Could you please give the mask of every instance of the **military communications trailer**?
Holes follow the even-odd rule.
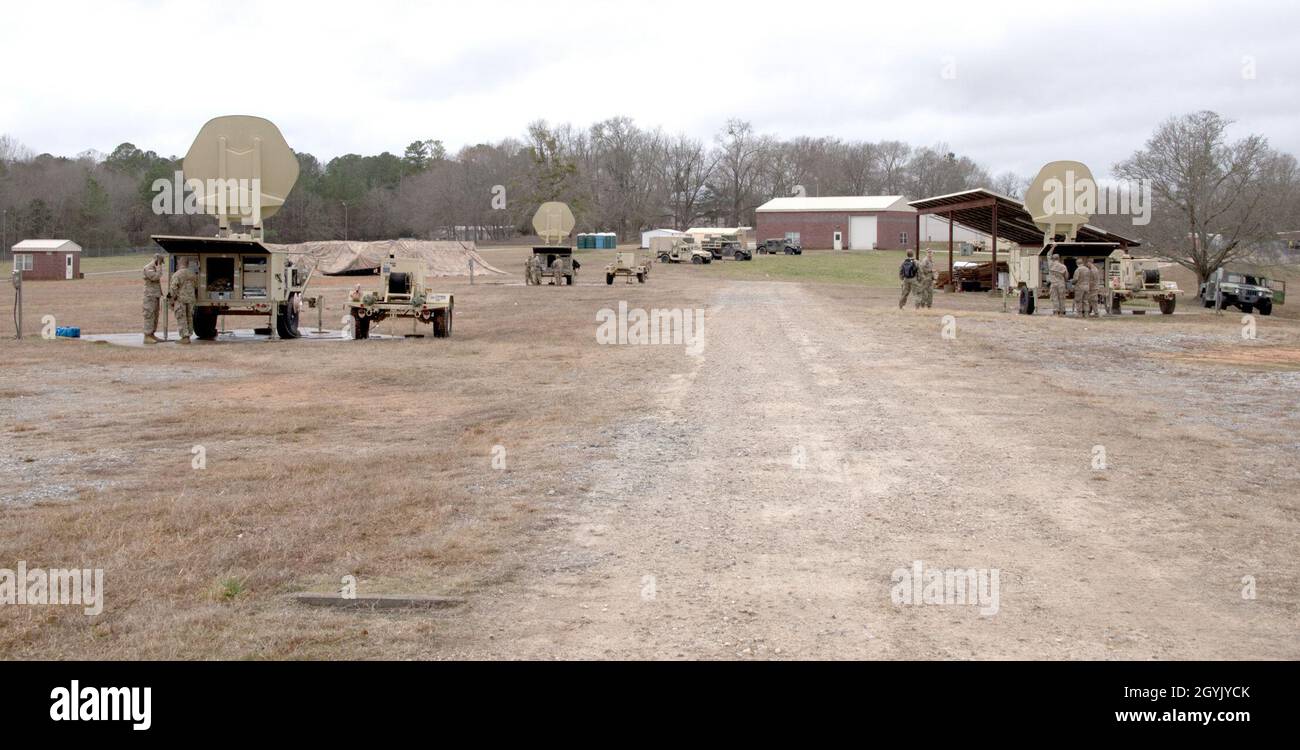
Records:
[[[182,171],[189,196],[183,195],[182,186],[173,186],[178,199],[215,217],[219,225],[216,237],[158,235],[150,238],[167,253],[171,274],[194,262],[199,265],[196,301],[193,314],[194,332],[199,339],[216,339],[219,316],[268,316],[267,331],[272,338],[299,338],[298,322],[311,273],[296,266],[293,255],[268,248],[263,242],[263,222],[280,209],[300,174],[298,161],[276,125],[262,118],[249,116],[223,116],[211,120],[203,126],[183,161]]]
[[[1135,258],[1116,242],[1076,242],[1077,232],[1091,218],[1079,203],[1058,204],[1058,188],[1062,185],[1073,185],[1077,179],[1093,179],[1088,168],[1080,162],[1058,161],[1044,166],[1026,191],[1024,205],[1032,220],[1043,232],[1042,248],[1013,246],[1008,264],[1009,289],[1019,296],[1019,313],[1034,314],[1036,300],[1050,296],[1050,256],[1057,253],[1068,270],[1067,281],[1079,264],[1103,260],[1106,307],[1113,314],[1119,314],[1123,302],[1135,299],[1147,299],[1157,302],[1163,315],[1173,313],[1180,290],[1175,282],[1162,280],[1160,269],[1167,264],[1154,259]]]
[[[1156,301],[1162,314],[1172,314],[1175,309],[1178,295],[1183,294],[1176,282],[1162,279],[1161,269],[1170,264],[1150,258],[1136,258],[1119,249],[1107,260],[1106,289],[1106,304],[1111,314],[1120,314],[1122,302],[1137,299]]]
[[[172,273],[196,261],[199,266],[196,301],[193,313],[194,334],[201,340],[214,340],[218,334],[219,316],[269,316],[268,332],[275,338],[300,338],[299,325],[305,290],[312,274],[297,267],[289,254],[270,250],[258,240],[238,237],[192,237],[159,235],[151,238],[167,253]]]
[[[605,271],[607,285],[612,285],[616,277],[621,276],[625,277],[630,285],[634,277],[638,283],[645,283],[648,277],[650,263],[648,257],[644,257],[638,260],[634,251],[618,251],[614,261],[606,266]]]
[[[699,247],[691,236],[677,236],[675,237],[655,237],[651,239],[651,253],[658,261],[666,263],[679,263],[706,264],[712,262],[713,257],[710,252]]]
[[[1118,243],[1094,242],[1059,242],[1051,241],[1040,248],[1013,246],[1007,263],[1010,285],[1019,298],[1019,312],[1023,314],[1033,314],[1036,307],[1036,300],[1050,297],[1050,273],[1048,269],[1051,255],[1058,254],[1067,269],[1067,279],[1071,276],[1079,264],[1091,264],[1096,260],[1109,258],[1119,247]]]
[[[1275,304],[1281,304],[1284,299],[1284,294],[1277,294],[1272,287],[1275,282],[1263,277],[1231,271],[1221,267],[1204,282],[1200,286],[1198,295],[1206,308],[1217,308],[1221,310],[1230,307],[1236,307],[1242,312],[1248,314],[1257,311],[1263,316],[1270,316]]]
[[[380,291],[354,292],[345,305],[352,318],[354,339],[363,340],[368,338],[371,324],[381,322],[390,317],[411,318],[413,329],[416,323],[430,324],[434,338],[451,337],[454,312],[454,295],[447,293],[435,293],[430,290],[431,285],[425,262],[419,259],[399,259],[390,254],[380,267]]]
[[[532,255],[526,260],[525,281],[527,285],[542,285],[542,278],[550,278],[553,285],[574,285],[580,264],[574,256],[574,249],[568,239],[576,223],[570,208],[562,202],[552,201],[541,204],[534,217],[533,226],[543,244],[532,248]]]
[[[1177,296],[1182,293],[1175,282],[1162,280],[1160,270],[1165,264],[1155,259],[1135,258],[1123,250],[1118,243],[1096,242],[1048,242],[1041,248],[1013,247],[1008,264],[1011,286],[1019,297],[1019,313],[1032,315],[1037,307],[1035,300],[1050,297],[1050,275],[1048,269],[1051,254],[1057,254],[1067,269],[1067,283],[1080,264],[1091,265],[1101,260],[1104,270],[1104,287],[1101,291],[1105,296],[1107,309],[1113,314],[1119,314],[1123,302],[1135,299],[1146,299],[1156,302],[1162,314],[1173,314]]]

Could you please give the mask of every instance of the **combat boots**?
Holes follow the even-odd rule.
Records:
[[[159,341],[154,334],[144,334],[144,344],[154,344],[159,343]]]

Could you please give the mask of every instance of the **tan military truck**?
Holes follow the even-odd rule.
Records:
[[[420,259],[398,259],[391,255],[380,267],[380,290],[361,293],[348,300],[346,307],[353,320],[354,339],[363,340],[368,338],[371,324],[381,322],[390,317],[411,319],[413,328],[417,323],[430,324],[434,338],[451,337],[454,312],[454,296],[449,293],[432,293],[426,264]]]
[[[525,262],[525,285],[541,285],[544,278],[550,278],[553,285],[572,285],[576,283],[577,273],[581,264],[574,256],[574,249],[568,239],[576,223],[570,208],[562,202],[553,201],[542,204],[534,215],[533,226],[543,244],[532,248],[532,254]]]
[[[296,266],[294,256],[265,247],[263,222],[280,209],[300,174],[298,161],[276,125],[260,117],[228,116],[211,119],[202,128],[183,161],[184,188],[190,191],[189,201],[217,220],[219,229],[215,237],[157,235],[150,238],[168,254],[171,273],[195,261],[199,267],[197,295],[193,318],[195,333],[200,339],[216,339],[219,316],[268,316],[267,331],[272,338],[298,338],[303,295],[312,273]]]
[[[679,263],[706,264],[712,262],[713,257],[710,252],[699,247],[691,236],[678,237],[655,237],[651,239],[651,255],[661,262],[670,263]]]
[[[645,283],[648,277],[650,264],[648,256],[638,259],[634,251],[618,251],[614,261],[606,266],[605,271],[607,285],[612,285],[616,277],[621,276],[627,278],[627,283],[631,283],[634,277],[638,283]]]

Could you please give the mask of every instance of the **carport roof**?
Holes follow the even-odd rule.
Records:
[[[1023,245],[1043,246],[1043,232],[1033,221],[1031,216],[1020,201],[983,188],[964,191],[912,201],[908,204],[922,214],[951,215],[953,222],[984,234],[992,234],[993,205],[997,205],[997,236]],[[1139,246],[1140,241],[1090,225],[1084,225],[1077,231],[1076,242],[1112,242],[1127,246]]]

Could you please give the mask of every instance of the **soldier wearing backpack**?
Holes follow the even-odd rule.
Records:
[[[909,296],[915,287],[917,278],[919,272],[919,268],[913,256],[913,252],[909,250],[906,255],[906,258],[901,265],[899,271],[899,276],[901,283],[901,297],[899,303],[899,309],[903,309],[907,301]]]

